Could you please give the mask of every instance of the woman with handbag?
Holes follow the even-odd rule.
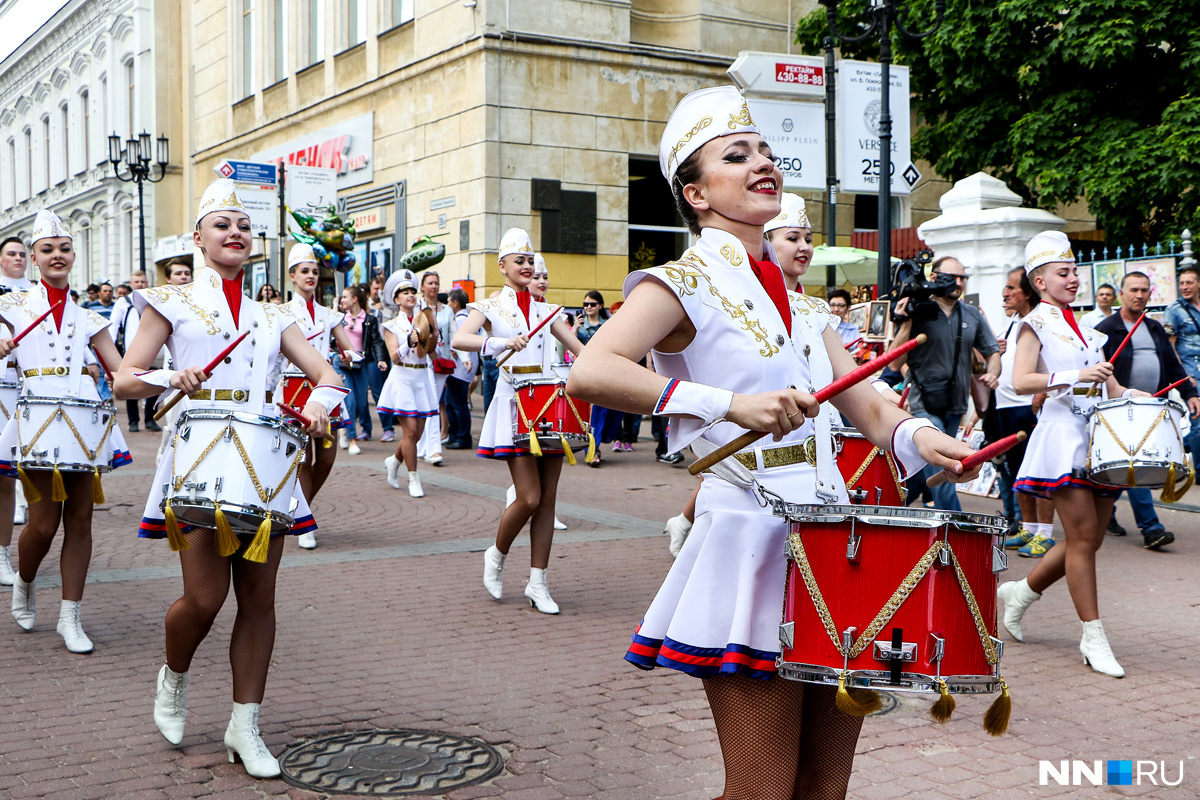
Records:
[[[363,368],[364,362],[345,364],[339,362],[334,365],[345,385],[351,391],[346,401],[347,415],[345,427],[339,431],[339,444],[344,449],[348,449],[350,455],[357,455],[362,452],[356,441],[370,441],[372,424],[369,411],[367,374]],[[386,361],[387,353],[376,317],[365,310],[366,292],[359,284],[345,287],[342,294],[343,326],[353,350],[363,354],[365,358],[377,362]],[[362,435],[356,435],[356,423],[362,427]]]
[[[583,314],[576,318],[573,330],[580,343],[585,346],[601,327],[611,316],[604,304],[603,295],[597,290],[590,290],[585,296],[583,303]],[[616,414],[601,406],[593,404],[590,423],[597,445],[614,440],[612,420],[619,419],[622,415]],[[594,457],[587,463],[592,467],[599,467],[603,462],[601,455],[601,448],[597,446]],[[607,429],[610,438],[603,438]]]
[[[436,348],[429,355],[430,369],[427,376],[432,384],[437,413],[427,419],[424,430],[417,448],[417,457],[434,466],[441,466],[443,462],[442,451],[442,420],[445,414],[443,394],[447,380],[455,370],[454,354],[450,346],[453,329],[454,313],[447,303],[439,301],[440,277],[436,271],[426,269],[421,278],[418,310],[431,310],[438,332]]]

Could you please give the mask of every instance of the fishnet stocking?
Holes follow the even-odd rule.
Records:
[[[726,773],[725,788],[720,800],[832,800],[844,798],[853,763],[854,749],[862,722],[860,718],[848,717],[834,708],[834,689],[775,678],[765,681],[740,675],[724,675],[703,680],[718,733]]]
[[[188,671],[197,648],[206,637],[225,600],[232,582],[238,606],[230,642],[230,661],[233,677],[233,700],[240,703],[262,703],[275,635],[275,615],[274,602],[276,577],[283,550],[283,536],[272,537],[266,563],[258,564],[246,560],[240,555],[251,542],[251,537],[241,537],[242,548],[233,557],[223,558],[217,554],[214,531],[195,529],[186,534],[191,547],[179,553],[185,592],[168,610],[166,618],[166,651],[168,667],[177,672]]]

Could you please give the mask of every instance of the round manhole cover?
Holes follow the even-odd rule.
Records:
[[[895,694],[876,690],[879,696],[882,704],[880,709],[868,716],[881,716],[889,713],[895,710],[899,705],[899,700]]]
[[[322,793],[374,796],[409,796],[436,795],[489,780],[504,770],[503,756],[493,747],[477,740],[428,731],[397,730],[335,734],[320,738],[289,749],[280,760],[283,777],[288,783]]]

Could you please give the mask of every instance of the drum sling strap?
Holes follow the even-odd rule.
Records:
[[[45,420],[28,444],[21,444],[21,430],[20,417],[17,418],[18,445],[23,459],[28,456],[39,439],[55,419],[61,417],[66,423],[90,461],[95,461],[97,456],[102,450],[115,424],[115,412],[109,415],[108,423],[95,449],[89,449],[69,415],[64,412],[60,406]],[[40,493],[32,483],[23,467],[18,464],[18,475],[27,499],[31,504],[42,500]],[[68,499],[61,473],[57,465],[53,468],[51,501],[56,502],[63,502]],[[101,477],[97,466],[93,466],[93,503],[102,504],[106,502],[103,492]]]
[[[845,663],[861,654],[874,640],[929,571],[936,559],[949,560],[954,567],[957,581],[970,612],[988,664],[994,666],[999,664],[999,653],[988,631],[972,589],[951,546],[944,540],[935,541],[905,577],[874,618],[854,641],[848,628],[844,639],[838,632],[811,567],[800,534],[794,531],[788,537],[788,555],[796,564],[817,614],[827,634]],[[844,667],[838,678],[837,706],[843,713],[865,715],[879,709],[879,698],[874,692],[858,692],[851,694],[846,687],[850,671]],[[1002,693],[984,716],[984,729],[994,736],[1002,735],[1006,731],[1011,708],[1011,700],[1007,685],[1000,675]],[[941,674],[939,661],[937,674],[941,695],[930,713],[942,724],[949,719],[956,705]]]
[[[551,395],[544,406],[534,417],[535,421],[540,421],[558,397],[563,397],[580,427],[588,432],[588,447],[584,462],[590,463],[595,457],[595,440],[589,424],[585,423],[580,416],[571,397],[566,395],[563,387],[559,386],[555,393]],[[531,432],[529,449],[532,456],[539,457],[543,455],[538,436],[534,425],[526,415],[520,402],[516,402],[516,406],[522,422]],[[572,450],[564,435],[560,433],[560,438],[568,465],[574,466],[577,462]]]

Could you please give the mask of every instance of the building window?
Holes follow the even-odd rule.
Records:
[[[133,138],[137,135],[135,125],[135,110],[136,100],[134,70],[134,62],[131,60],[125,63],[126,77],[126,81],[128,88],[127,108],[128,112],[128,126],[129,138]]]
[[[307,22],[308,32],[308,64],[315,64],[323,60],[325,51],[324,32],[324,0],[307,0],[308,6]]]
[[[70,175],[69,134],[69,105],[65,102],[61,107],[61,127],[63,168],[62,173],[64,182]]]
[[[254,40],[253,15],[254,7],[253,0],[242,0],[242,22],[241,26],[242,48],[242,62],[241,66],[242,72],[242,97],[248,97],[253,94]]]
[[[351,48],[361,43],[364,38],[366,0],[346,0],[346,18],[347,22],[346,37],[346,48]]]
[[[15,139],[10,138],[8,141],[9,149],[9,174],[10,206],[15,206],[17,202],[17,182],[16,178],[17,168],[17,156],[16,143]]]
[[[115,132],[115,127],[110,127],[108,109],[110,100],[108,92],[108,84],[107,75],[101,77],[100,82],[100,96],[98,106],[102,115],[101,120],[101,127],[106,137],[109,131]]]
[[[42,185],[43,189],[49,188],[51,184],[51,123],[48,115],[42,118],[43,134],[43,164],[44,172]]]
[[[89,271],[85,274],[85,285],[90,282],[90,264],[92,263],[90,222],[85,216],[74,221],[73,227],[76,240],[75,251],[82,256],[82,268]]]
[[[392,25],[397,26],[413,20],[414,16],[414,5],[413,0],[391,0],[392,16]]]
[[[274,0],[274,58],[275,64],[274,81],[278,82],[286,79],[288,73],[287,56],[287,0]]]
[[[83,90],[80,95],[82,112],[82,144],[83,168],[85,170],[91,167],[90,152],[90,120],[89,93],[87,90]]]
[[[27,126],[24,130],[25,179],[25,190],[27,198],[31,198],[33,194],[32,165],[33,158],[32,139],[32,131]]]

